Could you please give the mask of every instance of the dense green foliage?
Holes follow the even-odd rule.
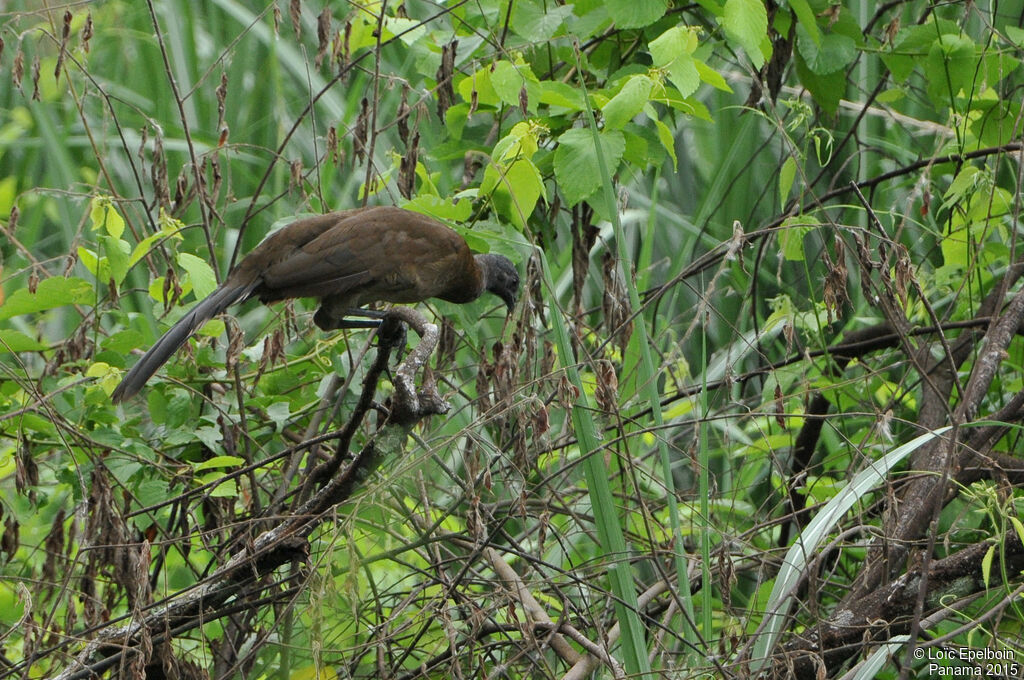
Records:
[[[296,0],[112,0],[67,6],[15,0],[0,6],[0,234],[0,678],[73,673],[106,659],[134,678],[159,666],[180,676],[243,677],[583,677],[588,674],[744,677],[762,668],[780,676],[897,675],[904,664],[923,674],[937,649],[1020,647],[1024,525],[1017,517],[1024,477],[1017,432],[1024,408],[1020,234],[1024,2],[833,4],[820,0],[635,0],[313,3]],[[126,368],[267,233],[294,218],[365,203],[400,204],[453,223],[476,250],[508,254],[523,273],[523,297],[507,321],[494,297],[463,306],[434,302],[420,309],[443,325],[441,343],[421,381],[435,380],[453,408],[393,440],[384,424],[390,387],[369,369],[376,347],[371,331],[321,332],[311,324],[314,302],[241,306],[205,326],[134,401],[115,407],[108,398]],[[332,507],[307,519],[296,512],[324,481],[310,472],[333,456],[356,469],[371,448],[379,455]],[[310,543],[218,581],[230,560],[297,518],[306,523]],[[158,626],[155,614],[188,598],[203,583],[214,605]],[[121,655],[85,645],[131,619],[142,624]],[[365,417],[357,405],[366,382],[377,403]]]

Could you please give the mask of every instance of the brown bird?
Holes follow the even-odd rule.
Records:
[[[486,290],[498,295],[511,311],[518,295],[519,275],[509,258],[493,254],[473,254],[463,238],[452,229],[425,215],[394,207],[365,207],[299,220],[269,236],[240,262],[217,289],[201,301],[160,338],[131,369],[111,395],[115,404],[136,395],[148,380],[199,327],[231,306],[256,296],[264,303],[302,297],[317,297],[321,303],[313,321],[322,329],[373,327],[380,323],[381,313],[359,308],[372,302],[416,303],[433,297],[460,304],[475,300]],[[350,315],[370,317],[377,320],[357,321],[343,318]]]

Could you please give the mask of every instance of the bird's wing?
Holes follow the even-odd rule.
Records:
[[[330,291],[324,289],[334,289],[339,286],[344,289],[367,283],[373,278],[364,261],[365,257],[354,253],[343,244],[317,244],[320,238],[305,247],[293,251],[263,270],[261,292],[278,292],[284,297],[321,297]],[[299,292],[308,290],[313,292]]]
[[[430,218],[395,208],[373,208],[362,211],[338,214],[328,228],[312,224],[305,234],[293,229],[290,240],[281,242],[272,255],[268,252],[257,293],[265,301],[296,297],[341,298],[349,297],[351,306],[360,306],[371,301],[415,302],[444,293],[452,277],[458,278],[458,274],[471,257],[461,237]]]
[[[367,253],[360,254],[352,233],[360,231],[362,209],[313,218],[302,223],[295,223],[280,238],[270,237],[261,245],[260,284],[255,292],[265,302],[297,297],[323,297],[367,285],[373,280],[373,276],[365,264]]]

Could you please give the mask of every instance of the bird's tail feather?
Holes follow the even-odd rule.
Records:
[[[130,398],[139,392],[153,374],[187,341],[189,337],[207,321],[222,313],[230,306],[247,298],[251,293],[256,284],[231,285],[226,281],[223,285],[197,304],[159,339],[130,370],[111,395],[113,402],[118,403]]]

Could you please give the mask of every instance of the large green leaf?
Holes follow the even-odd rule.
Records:
[[[45,349],[47,345],[19,331],[11,329],[0,329],[0,353],[12,352],[35,351],[39,351]]]
[[[974,82],[978,74],[978,59],[975,52],[975,43],[969,36],[955,34],[943,34],[933,41],[925,61],[925,73],[927,80],[927,93],[937,108],[952,107],[954,98],[962,91],[969,94],[980,89],[981,83]]]
[[[567,19],[573,15],[573,5],[554,5],[536,0],[516,0],[513,5],[510,23],[511,27],[517,34],[530,41],[543,41],[551,38]]]
[[[204,298],[214,291],[217,286],[215,275],[209,264],[203,259],[188,253],[181,253],[178,257],[178,264],[188,272],[195,294],[197,298]]]
[[[39,282],[36,292],[32,293],[25,289],[18,290],[11,294],[0,307],[0,319],[5,319],[24,314],[39,312],[72,304],[85,304],[92,301],[94,294],[93,286],[88,282],[80,278],[50,277]]]
[[[797,47],[807,66],[817,75],[827,75],[839,71],[853,62],[857,55],[857,49],[855,41],[846,35],[831,33],[821,36],[819,41],[815,42],[811,34],[804,28],[803,24],[798,24],[797,29]]]
[[[610,100],[606,103],[602,110],[607,128],[614,129],[620,129],[640,113],[649,100],[650,95],[655,83],[645,74],[637,74],[628,78],[620,91]]]
[[[606,3],[610,17],[619,29],[640,28],[650,25],[662,17],[667,9],[667,3],[663,0],[610,0]]]
[[[720,22],[724,29],[728,39],[743,49],[754,66],[759,69],[764,65],[764,57],[760,48],[767,35],[768,22],[766,9],[762,0],[727,0]]]
[[[572,206],[594,194],[601,185],[601,181],[596,150],[591,132],[581,128],[573,128],[560,135],[555,155],[554,168],[559,187],[568,205]],[[605,130],[599,135],[610,171],[614,173],[624,153],[625,143],[622,133],[616,130]]]

